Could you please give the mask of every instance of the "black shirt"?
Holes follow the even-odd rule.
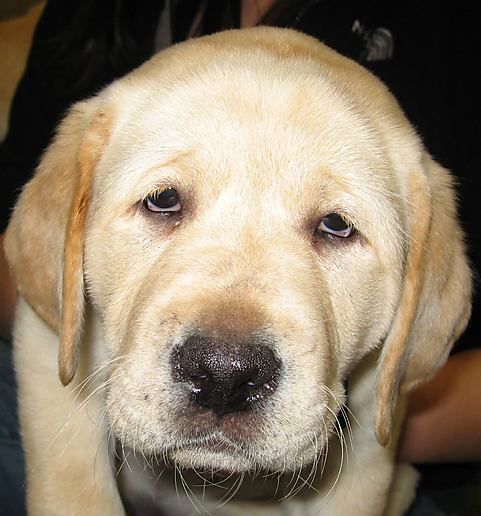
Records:
[[[408,0],[394,2],[343,0],[280,0],[262,20],[264,24],[294,28],[311,35],[365,66],[382,79],[395,95],[434,158],[456,175],[460,197],[460,217],[467,234],[468,249],[475,273],[481,261],[481,233],[478,229],[481,211],[477,197],[481,164],[481,82],[479,75],[481,41],[476,4],[465,0],[435,5]],[[49,0],[36,30],[26,70],[17,90],[11,109],[9,132],[0,147],[1,209],[0,215],[1,231],[5,229],[10,211],[21,187],[30,177],[57,124],[73,102],[91,95],[113,80],[139,65],[155,52],[156,33],[165,2],[157,0],[85,0],[81,2]],[[203,4],[205,15],[199,31],[204,34],[239,25],[239,1],[209,0],[179,0],[172,3],[169,13],[172,42],[186,39],[195,16]],[[472,320],[459,346],[477,346],[481,336],[479,302],[476,295]]]

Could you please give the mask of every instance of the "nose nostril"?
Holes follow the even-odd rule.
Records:
[[[219,415],[248,409],[252,404],[261,400],[274,392],[276,388],[281,366],[272,349],[262,344],[247,343],[243,344],[219,342],[201,337],[194,336],[187,339],[184,344],[175,350],[173,356],[173,363],[174,379],[189,384],[192,399],[198,404],[213,410]]]
[[[195,383],[204,384],[209,381],[208,376],[204,374],[191,374],[190,377],[191,381]]]
[[[208,378],[209,377],[205,374],[192,374],[190,375],[193,380],[207,380]]]

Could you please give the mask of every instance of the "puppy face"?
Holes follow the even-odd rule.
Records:
[[[106,408],[113,435],[126,444],[167,458],[180,466],[242,471],[258,469],[281,470],[305,466],[326,446],[344,397],[343,383],[355,366],[369,351],[383,347],[378,386],[377,436],[382,443],[388,438],[390,418],[400,386],[411,386],[432,374],[442,363],[469,316],[469,273],[457,224],[449,175],[430,160],[386,87],[361,68],[301,34],[274,28],[226,33],[189,42],[166,51],[73,112],[64,123],[32,183],[25,189],[9,230],[7,250],[23,295],[44,319],[61,332],[60,373],[65,384],[72,378],[81,307],[83,277],[88,298],[103,327],[108,365]],[[43,200],[58,208],[44,226],[70,219],[54,233],[51,228],[30,256],[18,242],[32,231],[24,220]],[[36,288],[27,279],[51,263],[48,278],[58,278]],[[41,259],[46,240],[59,252],[56,260]],[[61,317],[54,292],[63,291]],[[63,281],[61,256],[65,245]]]
[[[323,447],[333,429],[339,406],[344,400],[342,383],[355,363],[378,344],[387,333],[399,295],[403,241],[402,228],[403,212],[395,193],[398,188],[389,151],[378,128],[313,65],[261,52],[249,57],[232,55],[227,68],[216,61],[187,69],[176,84],[166,86],[159,94],[137,94],[119,123],[97,169],[85,251],[87,288],[102,319],[110,357],[124,357],[112,366],[107,397],[108,414],[115,433],[129,445],[165,455],[181,465],[239,470],[293,467],[314,459],[314,441]],[[209,400],[219,381],[207,363],[224,357],[230,368],[245,351],[247,363],[258,350],[269,350],[252,366],[262,371],[225,381],[216,401]]]

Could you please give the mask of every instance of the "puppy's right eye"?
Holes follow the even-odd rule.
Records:
[[[331,213],[323,218],[320,222],[317,231],[329,237],[344,239],[349,239],[347,238],[352,237],[355,232],[354,228],[347,222],[337,213]]]
[[[175,189],[170,187],[163,190],[158,190],[153,192],[146,197],[143,202],[146,209],[152,212],[161,213],[179,212],[182,208],[178,191]]]

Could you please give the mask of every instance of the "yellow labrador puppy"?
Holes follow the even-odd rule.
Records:
[[[20,413],[27,464],[27,504],[31,515],[93,515],[160,514],[175,516],[202,513],[230,515],[370,515],[403,513],[411,501],[415,480],[409,468],[395,466],[395,449],[402,412],[402,393],[436,373],[464,328],[470,312],[470,273],[457,220],[450,175],[430,158],[389,91],[366,70],[308,37],[289,30],[262,28],[222,33],[171,47],[91,99],[74,105],[17,204],[6,238],[6,251],[20,294],[15,331],[15,362],[18,373]]]

